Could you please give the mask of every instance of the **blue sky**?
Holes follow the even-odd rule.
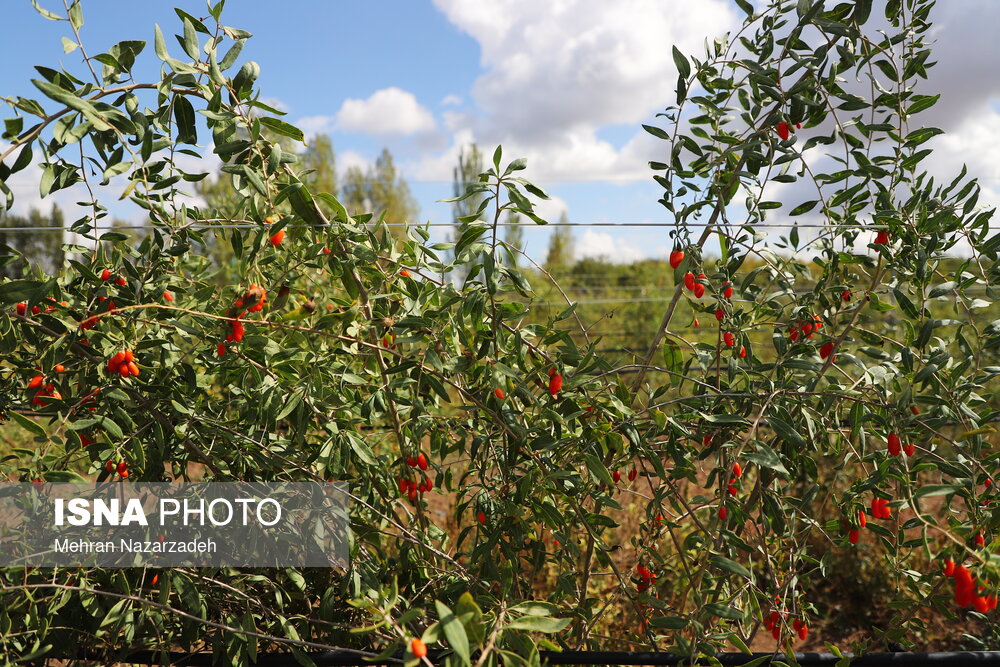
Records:
[[[229,0],[222,23],[254,32],[240,59],[259,62],[263,96],[287,109],[287,119],[309,132],[330,133],[341,169],[371,162],[384,145],[392,151],[420,203],[421,221],[448,222],[450,207],[435,201],[451,195],[450,173],[460,146],[475,140],[488,155],[501,142],[507,157],[528,156],[528,176],[555,196],[541,211],[552,220],[564,209],[572,222],[667,222],[666,212],[656,201],[660,193],[646,165],[649,159],[662,159],[664,143],[650,137],[639,128],[672,100],[676,75],[670,54],[672,44],[691,54],[702,51],[704,40],[734,28],[741,15],[727,0],[552,0],[367,0],[360,2],[321,0]],[[938,12],[939,65],[933,82],[946,93],[932,120],[952,134],[939,142],[941,168],[951,170],[966,160],[989,182],[1000,182],[1000,115],[995,104],[1000,87],[989,67],[999,56],[996,41],[981,31],[1000,17],[1000,2],[970,0],[964,3],[945,3]],[[79,52],[64,55],[60,38],[70,35],[68,23],[43,20],[27,0],[4,0],[0,94],[36,96],[33,65],[62,66],[81,75]],[[90,53],[99,53],[122,38],[148,41],[147,65],[156,68],[151,47],[154,23],[159,23],[179,56],[180,48],[170,36],[181,28],[172,6],[207,17],[203,0],[125,3],[84,1],[83,41]],[[663,257],[669,248],[665,229],[576,229],[578,255],[605,255],[620,262],[646,256]],[[543,260],[549,230],[531,230],[527,236],[529,254]],[[42,6],[61,12],[62,0],[38,0]],[[37,203],[24,196],[21,206]]]

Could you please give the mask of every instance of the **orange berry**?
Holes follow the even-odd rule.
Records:
[[[265,216],[265,223],[269,225],[273,224],[275,219],[271,216],[267,216],[266,218]]]
[[[285,230],[280,230],[274,234],[270,236],[269,240],[272,246],[276,247],[280,245],[284,238],[285,234]]]
[[[494,390],[494,393],[497,399],[502,400],[505,398],[505,392],[499,387]]]
[[[168,290],[164,290],[163,295],[163,299],[168,302],[172,302],[174,301],[174,297],[172,293]]]
[[[399,275],[402,277],[406,278],[410,276],[410,273],[405,269],[400,271]]]
[[[54,367],[55,372],[62,372],[66,369],[65,368],[62,364],[56,364]]]
[[[416,638],[411,641],[410,648],[411,652],[416,658],[421,659],[425,658],[427,654],[427,648],[424,642],[420,638]]]
[[[44,380],[44,375],[36,375],[29,381],[28,386],[29,389],[34,389],[40,387]]]

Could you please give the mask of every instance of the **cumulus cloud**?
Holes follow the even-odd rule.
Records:
[[[585,229],[582,234],[577,237],[574,245],[576,258],[590,257],[604,259],[616,263],[629,263],[644,259],[650,256],[649,250],[638,247],[621,238],[615,237],[610,234],[589,229]]]
[[[503,144],[510,153],[535,158],[535,178],[551,180],[632,180],[650,177],[646,163],[656,154],[637,127],[673,100],[676,74],[670,47],[675,44],[683,51],[700,53],[705,36],[721,34],[737,25],[736,9],[726,0],[705,0],[695,3],[665,3],[658,0],[622,0],[612,3],[595,0],[558,0],[542,3],[531,0],[499,0],[490,4],[465,0],[435,0],[436,7],[454,24],[479,42],[484,72],[475,83],[471,94],[481,114],[466,125],[482,145]],[[637,131],[626,150],[598,137],[598,130],[607,124],[634,123]]]
[[[461,96],[453,94],[449,94],[442,99],[440,103],[443,106],[457,106],[462,104],[463,100]]]
[[[404,136],[433,131],[436,125],[432,114],[418,102],[414,94],[396,87],[390,87],[376,91],[366,99],[346,99],[335,117],[337,130],[373,135],[395,135]]]

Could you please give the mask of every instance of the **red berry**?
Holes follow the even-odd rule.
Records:
[[[29,389],[34,389],[40,387],[44,380],[44,375],[36,375],[29,381],[28,386]]]
[[[217,345],[216,352],[218,357],[222,357],[225,355],[226,351],[226,347],[224,343],[220,343]]]
[[[735,342],[735,338],[732,332],[728,331],[724,333],[723,338],[726,346],[730,348],[734,346]]]
[[[418,495],[418,491],[415,483],[411,482],[409,486],[408,499],[412,502],[416,502]]]
[[[867,518],[866,513],[862,510],[858,510],[858,520],[860,528],[865,528],[867,523]]]
[[[174,301],[174,297],[172,293],[168,290],[164,290],[163,295],[163,299],[168,302],[172,302]]]
[[[677,269],[684,259],[685,253],[679,250],[675,250],[670,253],[669,257],[669,261],[670,265],[673,269]]]
[[[784,121],[777,123],[776,130],[779,136],[783,141],[787,140],[790,136],[790,131],[788,123]]]
[[[628,477],[629,481],[634,481],[637,477],[638,473],[636,469],[631,469],[628,473]]]
[[[747,352],[745,346],[741,346],[740,350],[739,351],[739,356],[740,358],[744,358],[747,356]]]
[[[790,330],[789,335],[791,342],[796,342],[799,336],[799,329],[796,327],[794,327]]]
[[[718,308],[715,312],[715,316],[717,320],[717,321],[721,322],[724,318],[725,314],[722,308]]]
[[[798,635],[801,641],[805,641],[807,637],[808,633],[808,627],[804,622],[798,629]]]
[[[269,241],[273,247],[279,246],[282,242],[284,238],[285,234],[285,230],[283,229],[270,236]]]
[[[119,475],[126,477],[128,472],[128,466],[126,461],[120,461],[117,466],[116,469]]]
[[[420,638],[416,638],[411,641],[410,648],[411,652],[416,658],[421,659],[427,656],[427,648],[424,642]]]
[[[551,396],[555,397],[562,388],[562,376],[559,374],[555,374],[550,377],[548,388],[548,390]]]
[[[977,546],[981,547],[985,546],[985,540],[983,532],[979,530],[979,533],[975,536],[974,540]]]
[[[846,303],[850,302],[851,298],[851,292],[849,289],[845,289],[841,294],[841,298],[844,303]]]
[[[26,315],[27,311],[27,304],[24,302],[17,303],[15,308],[17,315],[22,316]]]
[[[718,514],[718,518],[721,520],[726,520],[728,515],[728,508],[724,505],[719,507]]]
[[[703,272],[697,275],[697,280],[693,287],[693,292],[695,297],[701,299],[705,292],[705,285],[702,281],[706,279],[706,276]]]
[[[687,272],[684,276],[684,285],[689,291],[693,291],[695,287],[695,278],[693,272]]]
[[[693,326],[695,327],[699,327],[700,325],[700,323],[698,319],[696,317],[693,321]]]
[[[505,393],[502,388],[497,388],[493,391],[497,399],[502,400],[505,398]]]
[[[953,575],[956,567],[953,558],[947,558],[944,563],[943,570],[944,575],[949,577]]]
[[[616,484],[620,482],[621,478],[621,473],[617,470],[612,473],[612,478],[613,480]]]
[[[66,369],[65,368],[62,364],[55,364],[53,368],[54,372],[62,372]]]
[[[859,530],[851,529],[848,533],[849,541],[852,545],[856,545],[858,543],[860,536]]]
[[[426,456],[422,452],[418,454],[416,459],[417,465],[422,471],[426,471],[428,468],[428,462]]]
[[[120,277],[116,278],[115,283],[119,286],[123,287],[127,285],[127,280],[123,277]]]
[[[487,518],[485,512],[481,511],[477,513],[477,519],[480,524],[485,524]]]
[[[417,461],[415,456],[409,456],[407,459],[407,465],[412,468],[417,466]]]
[[[400,276],[406,278],[410,276],[409,272],[405,269],[400,271]]]
[[[732,471],[733,477],[739,479],[742,475],[742,468],[739,462],[733,464]]]
[[[111,273],[109,269],[105,269],[101,271],[100,277],[102,281],[106,282],[110,279],[112,274]]]
[[[896,456],[900,455],[901,451],[901,447],[900,440],[897,434],[893,433],[888,435],[887,443],[888,451],[892,456]]]
[[[730,484],[727,489],[730,496],[734,496],[738,495],[738,490],[735,486]]]
[[[826,359],[831,356],[831,354],[834,348],[834,342],[828,342],[820,347],[819,352],[822,359]]]
[[[912,457],[915,453],[915,445],[911,443],[907,443],[909,444],[903,445],[903,451],[907,457]]]
[[[734,292],[732,284],[728,282],[725,282],[723,290],[723,296],[728,299],[732,298]]]
[[[331,252],[331,250],[329,248],[325,247],[322,249],[322,253],[325,254],[330,254]]]

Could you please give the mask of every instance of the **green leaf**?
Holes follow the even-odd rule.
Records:
[[[196,61],[200,60],[199,42],[194,24],[188,19],[184,18],[183,22],[184,36],[181,43],[186,54],[191,58]]]
[[[38,4],[37,0],[31,0],[34,7],[37,12],[43,17],[49,20],[58,21],[63,20],[65,18],[53,12],[44,9]]]
[[[675,46],[672,47],[672,54],[675,65],[676,65],[679,76],[686,79],[691,75],[691,67],[690,63],[683,53]]]
[[[779,418],[772,415],[768,415],[767,420],[768,424],[782,440],[798,448],[806,448],[807,444],[805,440],[799,432],[791,425]]]
[[[94,123],[95,130],[104,131],[112,129],[107,118],[97,110],[91,102],[71,93],[60,87],[46,81],[32,79],[32,83],[48,97],[84,114],[87,119]]]
[[[930,484],[919,487],[913,495],[917,498],[929,497],[952,494],[960,491],[964,488],[960,485],[938,484]]]
[[[662,616],[653,618],[650,621],[650,625],[655,628],[672,629],[676,630],[685,628],[689,624],[689,620],[684,618],[671,616]]]
[[[304,134],[300,129],[284,121],[278,119],[267,117],[262,117],[259,119],[261,124],[280,135],[291,138],[297,141],[304,142]]]
[[[178,143],[197,144],[197,132],[195,120],[195,114],[193,106],[186,96],[181,94],[177,94],[174,99],[174,113],[176,124],[176,138]]]
[[[40,425],[15,411],[11,411],[8,413],[14,422],[35,435],[44,438],[46,434],[45,430]]]
[[[739,610],[733,607],[717,603],[710,603],[705,606],[705,610],[713,616],[734,620],[738,620],[743,617],[743,613]]]
[[[0,302],[9,303],[14,303],[23,301],[34,300],[39,296],[45,285],[46,284],[39,281],[20,279],[18,280],[12,280],[4,283],[0,283]]]
[[[467,635],[463,626],[459,620],[447,606],[439,601],[435,601],[435,606],[440,620],[441,628],[449,645],[465,666],[470,664],[470,648]]]
[[[79,30],[84,25],[84,21],[82,13],[82,8],[79,0],[74,0],[70,6],[68,12],[68,17],[74,29]]]
[[[80,45],[65,36],[61,38],[64,51],[67,54],[71,53],[76,50]]]
[[[752,578],[751,572],[744,566],[734,561],[719,555],[716,555],[711,557],[711,563],[718,568],[731,573],[748,579]]]
[[[521,616],[511,621],[506,627],[509,629],[515,629],[533,632],[552,633],[559,632],[569,625],[572,619],[564,618],[554,618],[546,616]]]
[[[940,93],[939,95],[914,95],[911,99],[911,104],[907,111],[908,115],[914,115],[935,105],[940,97]]]
[[[757,451],[744,453],[744,459],[761,467],[775,471],[785,477],[789,475],[788,471],[784,466],[778,454],[764,443],[757,442]]]

